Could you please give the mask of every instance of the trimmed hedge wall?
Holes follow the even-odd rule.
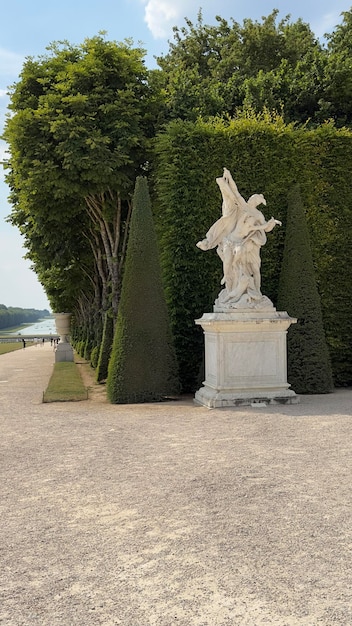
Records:
[[[263,193],[268,203],[263,212],[267,218],[273,216],[283,222],[283,227],[275,231],[262,249],[262,290],[276,305],[283,254],[288,191],[295,182],[299,182],[309,230],[315,274],[320,295],[325,330],[332,361],[335,385],[352,385],[352,330],[347,318],[351,309],[352,268],[349,262],[349,251],[352,232],[352,191],[350,187],[350,175],[352,163],[352,133],[345,129],[337,130],[329,123],[315,130],[297,129],[292,125],[285,125],[281,119],[264,116],[260,119],[246,118],[228,121],[218,119],[208,122],[200,120],[196,123],[173,121],[157,138],[155,144],[156,160],[153,173],[154,214],[160,249],[163,274],[178,358],[183,391],[192,393],[199,384],[199,369],[202,362],[203,338],[201,330],[195,326],[194,320],[212,309],[214,300],[220,289],[222,265],[215,251],[204,254],[194,244],[205,235],[211,224],[221,215],[221,195],[215,180],[226,167],[230,170],[242,195],[247,199],[252,193]]]

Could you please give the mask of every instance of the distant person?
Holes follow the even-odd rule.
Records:
[[[42,346],[44,346],[45,340],[44,336],[42,339]]]
[[[26,342],[25,342],[24,338],[22,338],[23,348],[23,350],[26,346]]]

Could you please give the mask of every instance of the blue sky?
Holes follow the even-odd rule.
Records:
[[[25,57],[44,54],[47,46],[54,41],[67,40],[73,44],[77,44],[103,30],[107,32],[107,39],[122,41],[126,38],[132,38],[137,46],[140,42],[147,51],[146,62],[149,67],[155,67],[154,57],[167,52],[173,25],[183,26],[185,16],[195,22],[198,11],[202,8],[204,22],[210,24],[215,22],[215,14],[228,19],[232,18],[241,23],[245,17],[260,20],[275,8],[280,11],[280,19],[290,14],[293,22],[300,17],[309,24],[317,36],[321,38],[342,21],[341,13],[351,8],[352,0],[275,0],[154,0],[61,0],[55,3],[48,0],[0,0],[0,134],[3,125],[8,99],[6,93],[7,87],[16,81]],[[20,234],[4,220],[11,210],[7,200],[8,190],[3,178],[3,172],[0,166],[0,304],[40,309],[49,307],[46,296],[34,273],[30,269],[30,262],[23,259],[25,252]],[[6,148],[4,142],[0,142],[0,162]]]

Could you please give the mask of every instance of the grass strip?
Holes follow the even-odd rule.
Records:
[[[0,343],[0,355],[8,353],[19,349],[23,349],[23,345],[22,342],[8,342],[4,343]]]
[[[54,364],[54,369],[47,388],[43,395],[43,402],[54,402],[79,401],[88,399],[88,390],[84,385],[78,368],[75,362],[59,362]]]

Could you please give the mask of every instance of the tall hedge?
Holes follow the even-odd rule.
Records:
[[[352,267],[350,250],[352,238],[352,191],[351,184],[352,158],[352,133],[344,128],[338,131],[327,125],[315,131],[312,149],[316,146],[321,154],[321,160],[316,169],[319,176],[318,182],[322,191],[315,201],[311,201],[307,214],[309,230],[311,237],[318,287],[321,298],[324,325],[332,363],[335,386],[352,385],[352,328],[350,322],[352,306]]]
[[[284,253],[280,278],[278,297],[278,307],[297,319],[297,323],[290,327],[287,340],[288,350],[288,380],[295,393],[327,393],[332,391],[333,384],[330,358],[324,332],[320,299],[317,287],[308,230],[298,183],[292,187],[288,195],[288,204]]]
[[[147,181],[145,177],[137,177],[133,201],[133,207],[121,295],[114,339],[108,372],[107,385],[108,397],[112,403],[135,403],[153,401],[160,401],[179,392],[177,366],[163,286]]]
[[[261,119],[245,118],[228,121],[217,119],[206,122],[200,120],[196,123],[173,121],[157,138],[155,146],[156,161],[153,175],[154,211],[167,298],[175,340],[183,391],[192,392],[197,388],[199,367],[203,351],[203,336],[193,320],[212,310],[215,297],[219,291],[222,272],[221,262],[216,253],[204,255],[195,245],[221,214],[221,195],[215,180],[226,166],[231,172],[241,193],[246,199],[253,193],[263,193],[268,201],[264,213],[267,218],[273,216],[285,222],[287,207],[287,192],[295,181],[299,181],[306,211],[314,265],[322,306],[324,324],[332,360],[335,385],[352,384],[352,327],[346,322],[351,308],[352,265],[349,261],[349,242],[352,237],[352,191],[349,187],[352,164],[352,133],[345,129],[338,130],[328,124],[312,131],[284,124],[281,119],[264,115]],[[285,232],[283,228],[277,230],[262,249],[262,291],[276,304],[283,253]]]

